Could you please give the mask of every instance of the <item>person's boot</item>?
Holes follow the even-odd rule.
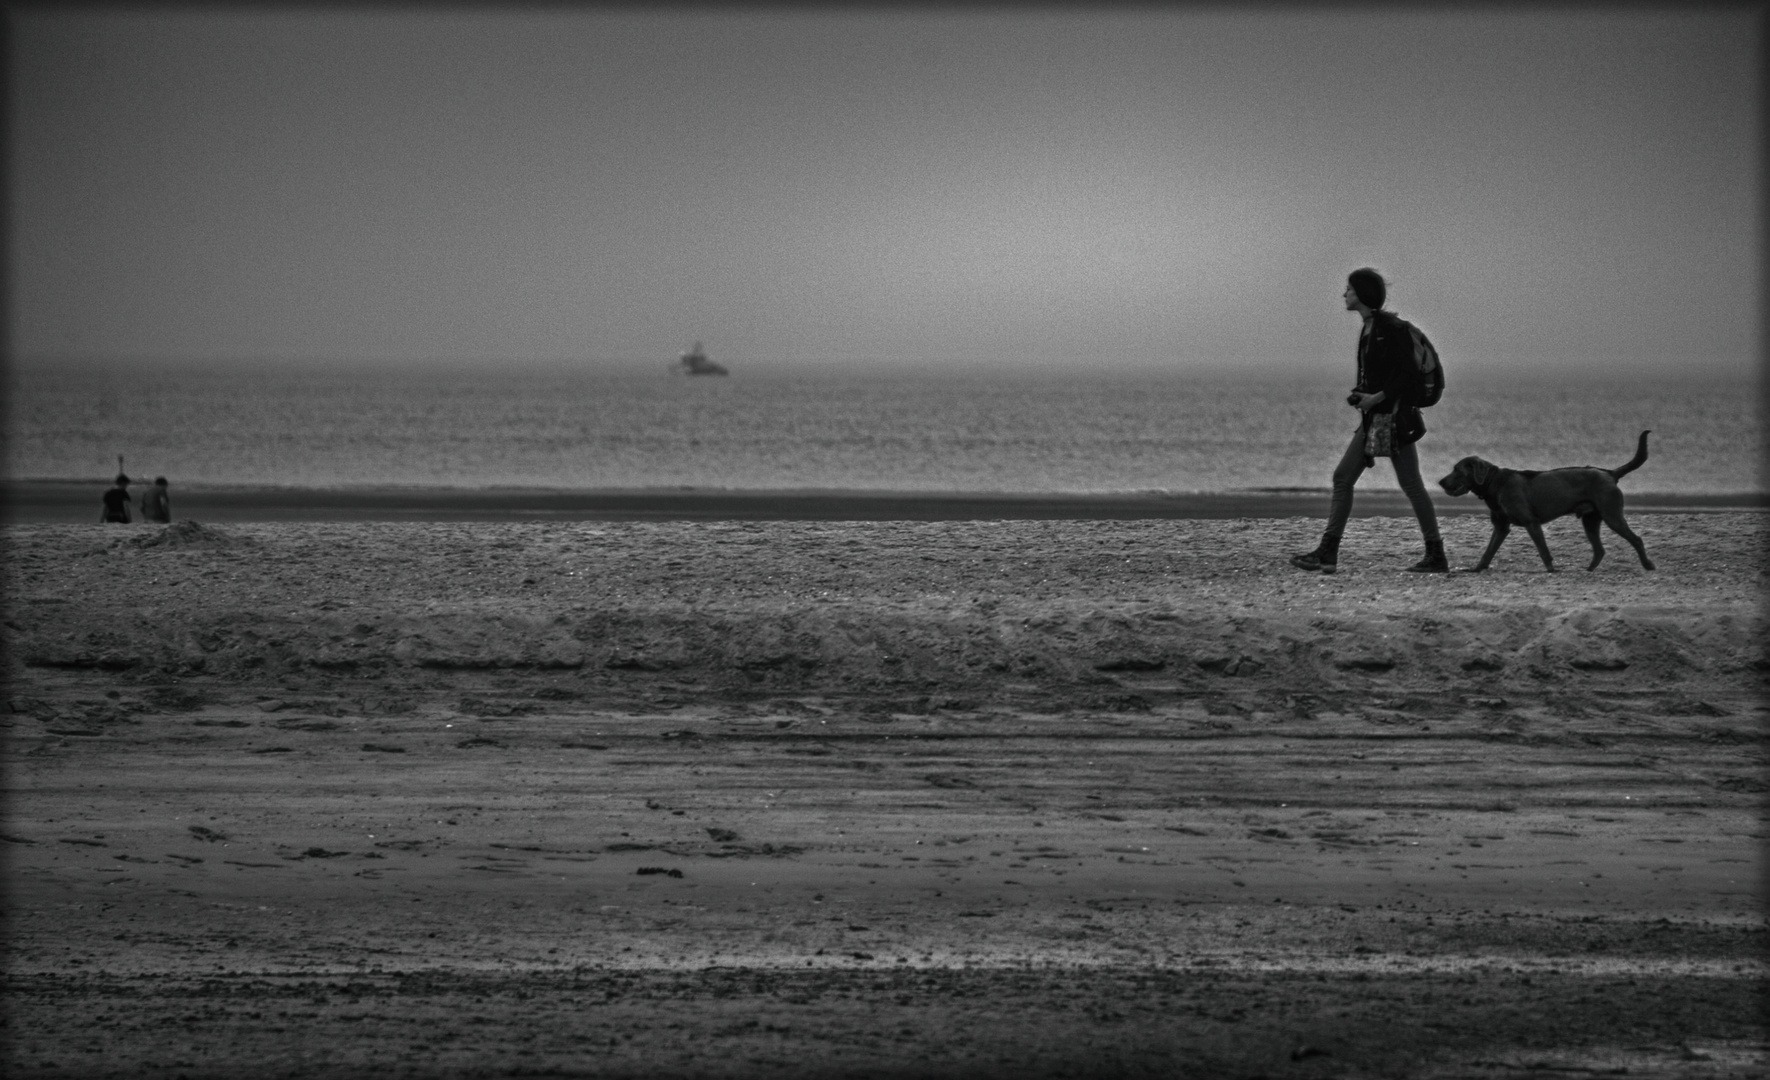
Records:
[[[1337,572],[1337,554],[1340,541],[1340,536],[1329,536],[1324,534],[1319,545],[1313,551],[1293,556],[1291,560],[1292,564],[1301,569],[1329,574]]]
[[[1424,558],[1414,565],[1407,569],[1411,572],[1448,572],[1449,568],[1442,540],[1427,540],[1426,545],[1426,552]]]

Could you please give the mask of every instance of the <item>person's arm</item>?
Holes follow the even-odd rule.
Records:
[[[1383,330],[1381,339],[1373,344],[1369,357],[1368,383],[1377,387],[1375,391],[1364,395],[1357,403],[1358,407],[1366,412],[1385,402],[1395,402],[1398,409],[1405,404],[1409,383],[1410,367],[1413,363],[1411,341],[1405,329],[1399,325],[1389,325]]]
[[[1366,337],[1360,344],[1361,355],[1360,372],[1361,380],[1348,397],[1348,404],[1365,414],[1386,399],[1384,392],[1385,380],[1384,358],[1376,347],[1380,341]],[[1371,335],[1379,333],[1378,326],[1367,326],[1365,333]],[[1375,392],[1364,388],[1371,385],[1379,387]]]
[[[1412,335],[1406,324],[1397,324],[1389,344],[1392,358],[1388,382],[1384,387],[1389,399],[1395,402],[1394,408],[1398,414],[1411,403],[1416,381],[1417,367]]]

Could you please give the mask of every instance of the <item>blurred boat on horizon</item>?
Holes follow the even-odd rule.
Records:
[[[710,360],[700,341],[696,341],[692,349],[682,354],[679,363],[688,375],[711,375],[724,376],[730,374],[727,368]]]

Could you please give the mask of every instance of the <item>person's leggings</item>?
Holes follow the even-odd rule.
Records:
[[[1324,536],[1341,537],[1351,512],[1354,485],[1364,471],[1364,433],[1362,429],[1355,433],[1333,475],[1333,492],[1330,513]],[[1424,539],[1429,542],[1440,540],[1435,509],[1421,476],[1416,444],[1410,443],[1396,449],[1391,459],[1401,488],[1408,497],[1419,522]]]

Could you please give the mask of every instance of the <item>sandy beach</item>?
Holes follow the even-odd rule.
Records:
[[[1419,541],[1411,518],[1355,519],[1336,576],[1301,574],[1284,559],[1314,544],[1318,517],[1050,516],[1005,520],[233,520],[121,526],[16,522],[6,528],[8,1059],[9,1076],[867,1076],[1510,1077],[1605,1073],[1746,1078],[1766,1069],[1764,514],[1666,507],[1631,515],[1659,569],[1645,573],[1618,537],[1595,573],[1577,521],[1548,528],[1561,573],[1547,574],[1520,532],[1486,574],[1408,575]],[[1472,565],[1489,527],[1474,514],[1444,519],[1453,566]]]

